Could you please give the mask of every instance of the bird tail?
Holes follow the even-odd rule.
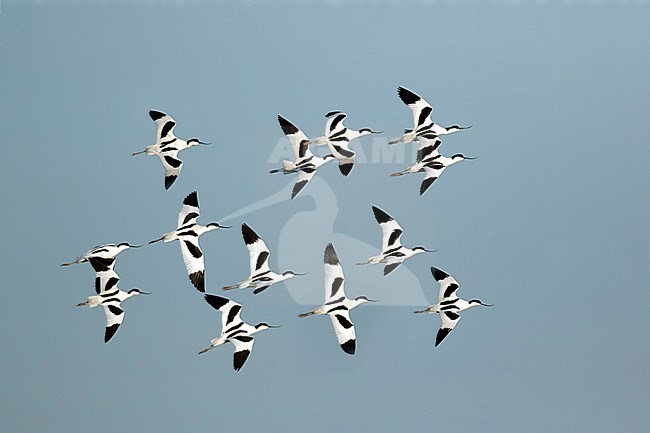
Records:
[[[79,303],[75,306],[80,307],[87,305],[88,305],[89,301],[87,299],[86,301]]]
[[[301,318],[307,317],[315,314],[315,312],[313,311],[309,311],[311,312],[303,313],[299,314],[298,317]]]
[[[86,260],[79,257],[76,260],[68,263],[64,263],[60,265],[63,267],[65,267],[70,266],[74,264],[82,263],[82,262],[86,261]]]

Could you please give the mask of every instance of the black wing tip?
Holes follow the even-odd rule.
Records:
[[[343,164],[339,164],[339,170],[346,178],[351,171],[354,165],[354,163],[345,163]]]
[[[426,191],[434,182],[437,178],[438,177],[434,177],[432,178],[428,178],[424,179],[420,187],[420,191],[419,194],[422,195],[423,195]]]
[[[384,211],[376,206],[373,205],[372,208],[376,221],[380,224],[388,222],[394,219]]]
[[[198,208],[199,206],[198,199],[198,195],[197,191],[193,191],[187,195],[183,201],[183,204],[186,205]]]
[[[396,269],[401,263],[396,263],[398,264],[389,264],[384,267],[383,275],[386,276]]]
[[[243,223],[241,228],[244,241],[246,245],[250,245],[256,242],[260,239],[259,237],[254,230],[249,227],[246,223]]]
[[[350,355],[354,355],[355,353],[356,345],[356,341],[355,339],[351,339],[341,344],[340,345],[343,351],[348,354]]]
[[[226,298],[216,295],[208,294],[204,294],[204,298],[206,302],[214,308],[218,310],[228,303],[230,300]]]
[[[399,85],[398,90],[398,95],[403,102],[408,105],[415,103],[420,99],[421,99],[418,95],[408,89],[405,88]]]
[[[331,111],[327,113],[326,113],[325,117],[328,118],[335,115],[340,114],[342,114],[342,112],[338,110],[333,110],[335,111]]]
[[[204,279],[204,273],[203,271],[199,271],[188,275],[190,280],[194,286],[198,290],[203,293],[205,292]]]
[[[150,111],[149,109],[149,114],[150,118],[154,121],[158,120],[166,116],[166,114],[160,111],[151,109]]]
[[[339,265],[340,263],[336,252],[332,243],[328,243],[325,249],[324,256],[324,262],[325,264],[334,265]]]
[[[435,280],[439,282],[440,281],[444,280],[445,278],[449,277],[449,274],[437,268],[432,266],[431,268],[431,272]]]
[[[296,182],[292,190],[291,199],[293,200],[306,185],[309,182],[306,180],[301,180],[303,181]]]
[[[246,361],[250,353],[250,350],[244,350],[236,352],[235,351],[233,358],[233,366],[235,371],[239,371],[242,368]]]
[[[451,328],[440,328],[437,333],[436,338],[435,347],[437,347],[447,336],[452,330]]]
[[[166,176],[165,179],[165,189],[167,190],[173,185],[176,180],[178,176],[177,175],[173,175],[171,176]]]
[[[298,132],[298,128],[286,119],[280,115],[278,115],[277,118],[282,130],[285,135],[290,135]]]
[[[121,324],[114,324],[106,327],[105,330],[104,342],[107,343],[110,341],[117,331],[120,325]]]

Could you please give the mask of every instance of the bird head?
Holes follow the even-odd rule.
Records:
[[[296,276],[303,276],[308,274],[306,273],[297,273],[291,270],[289,270],[287,271],[282,273],[282,275],[286,277],[287,279]]]
[[[232,227],[230,226],[223,226],[216,222],[211,222],[207,224],[206,227],[207,228],[211,230],[222,229],[228,229]]]
[[[138,289],[138,288],[134,288],[130,290],[129,289],[128,294],[132,296],[139,295],[148,295],[152,294],[148,292],[143,292]]]
[[[468,126],[464,127],[457,125],[451,125],[445,128],[449,134],[450,133],[451,133],[466,129],[470,129],[473,125]]]
[[[369,128],[362,128],[358,130],[361,137],[362,136],[372,134],[380,134],[384,132],[382,131],[374,131]]]
[[[495,304],[486,304],[482,303],[482,301],[478,299],[473,299],[469,301],[470,308],[471,307],[476,306],[480,306],[491,307]]]
[[[199,140],[201,139],[196,138],[192,138],[187,140],[187,144],[190,148],[191,147],[201,144],[199,145],[209,145],[213,143],[208,142],[203,142]]]
[[[354,299],[359,303],[359,304],[367,302],[379,302],[379,300],[374,300],[370,299],[365,296],[360,296]]]
[[[467,157],[461,154],[455,154],[450,158],[454,161],[467,160],[473,160],[479,158],[477,157]]]
[[[261,331],[263,330],[277,328],[282,327],[280,326],[273,326],[263,322],[256,325],[255,324],[255,328],[259,331]]]
[[[417,246],[413,248],[412,247],[412,251],[417,254],[418,253],[425,253],[423,252],[429,253],[433,253],[437,251],[438,250],[429,250],[422,246]]]

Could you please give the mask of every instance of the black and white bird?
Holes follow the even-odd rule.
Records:
[[[398,95],[403,102],[412,110],[414,118],[414,125],[413,129],[406,129],[403,136],[400,139],[389,142],[389,144],[406,143],[416,140],[419,135],[427,132],[431,132],[438,136],[452,133],[471,128],[471,126],[463,127],[456,125],[451,125],[447,127],[443,127],[435,123],[431,120],[432,106],[422,98],[413,92],[401,86],[398,89]]]
[[[206,294],[205,299],[211,306],[221,312],[222,323],[220,336],[212,340],[210,346],[200,351],[199,355],[225,343],[230,342],[234,345],[235,349],[233,360],[233,367],[237,372],[241,369],[249,356],[252,350],[254,342],[252,335],[264,330],[273,328],[277,328],[280,326],[272,326],[265,323],[260,323],[256,325],[250,325],[242,321],[240,317],[242,306],[234,301],[216,295]]]
[[[105,330],[104,342],[107,343],[115,334],[122,323],[124,318],[124,311],[121,307],[121,303],[133,296],[140,295],[148,295],[151,293],[142,292],[136,288],[132,289],[127,292],[121,290],[115,286],[108,290],[93,296],[89,296],[86,301],[77,304],[78,307],[87,306],[93,308],[102,305],[106,316],[107,322]]]
[[[458,323],[461,317],[459,313],[470,308],[480,306],[491,307],[493,304],[485,304],[481,301],[477,299],[467,300],[460,299],[456,294],[459,284],[454,278],[445,272],[435,267],[431,267],[431,271],[434,278],[440,285],[438,303],[430,306],[423,310],[414,311],[415,314],[426,313],[439,313],[442,324],[437,334],[435,345],[437,347]]]
[[[197,145],[208,145],[212,143],[201,142],[198,138],[192,138],[185,140],[176,137],[173,132],[176,125],[175,120],[167,114],[156,110],[149,110],[150,118],[157,124],[156,143],[148,146],[144,150],[137,152],[133,152],[133,156],[144,153],[158,156],[165,170],[165,189],[169,189],[179,175],[183,165],[183,161],[178,158],[178,153],[181,151]]]
[[[367,261],[357,263],[357,265],[374,264],[381,263],[386,265],[383,272],[384,276],[388,275],[407,259],[421,253],[432,253],[436,251],[429,250],[421,246],[410,248],[402,246],[400,240],[403,233],[403,229],[391,216],[376,206],[372,206],[373,213],[377,222],[380,226],[382,230],[382,250],[380,254],[369,258]]]
[[[327,121],[325,135],[311,141],[319,146],[327,145],[339,163],[339,169],[344,176],[348,175],[352,169],[355,161],[356,153],[349,148],[350,142],[355,139],[370,134],[379,134],[384,131],[374,131],[370,128],[362,128],[358,130],[354,130],[346,127],[343,123],[348,115],[340,111],[331,111],[326,114]]]
[[[119,281],[119,277],[114,270],[116,256],[123,251],[130,248],[139,248],[143,245],[133,245],[125,242],[117,244],[111,243],[96,246],[89,250],[72,262],[62,264],[61,266],[69,266],[75,264],[88,262],[92,266],[96,273],[95,282],[95,290],[97,294],[107,290],[111,290]]]
[[[411,173],[424,172],[426,173],[425,177],[420,186],[420,196],[424,193],[443,172],[447,168],[452,165],[463,160],[473,160],[479,157],[468,157],[461,154],[455,154],[450,157],[445,157],[437,152],[437,147],[432,150],[430,145],[423,150],[431,153],[421,155],[425,156],[420,161],[420,150],[418,150],[418,160],[415,164],[410,166],[402,172],[396,172],[391,174],[393,177]]]
[[[291,270],[278,274],[270,270],[269,263],[270,251],[265,243],[245,222],[242,226],[242,235],[250,256],[250,274],[247,279],[234,285],[224,286],[222,290],[228,290],[246,288],[254,288],[253,294],[258,294],[265,290],[272,285],[283,281],[292,278],[297,275],[302,276],[307,274],[296,273]]]
[[[199,216],[198,192],[194,191],[185,197],[178,219],[178,225],[176,230],[168,233],[157,239],[150,241],[149,244],[161,241],[168,242],[176,240],[180,242],[183,259],[188,273],[189,278],[193,285],[201,292],[205,292],[205,286],[204,282],[205,274],[204,256],[199,244],[199,237],[205,233],[222,228],[226,229],[231,227],[221,225],[215,222],[208,223],[206,226],[198,225],[196,221]]]
[[[284,134],[288,137],[292,151],[294,155],[294,161],[284,160],[281,168],[272,170],[269,173],[277,173],[281,172],[285,174],[297,173],[297,179],[291,194],[291,199],[295,198],[297,194],[301,191],[314,176],[318,168],[329,161],[334,160],[335,156],[330,154],[320,157],[312,154],[309,148],[310,144],[309,138],[298,128],[293,124],[278,114],[278,121]]]
[[[320,315],[327,314],[330,318],[339,343],[343,351],[350,355],[354,355],[356,346],[356,335],[354,326],[350,318],[350,310],[363,303],[368,302],[377,302],[364,296],[360,296],[353,299],[347,298],[344,289],[344,276],[342,267],[332,244],[331,243],[326,246],[324,254],[325,292],[325,303],[320,307],[309,312],[300,314],[299,317],[302,318],[313,315]]]

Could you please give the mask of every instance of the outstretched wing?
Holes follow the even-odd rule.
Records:
[[[165,189],[169,189],[179,175],[182,168],[183,162],[177,156],[179,150],[173,147],[168,147],[163,149],[157,154],[165,170]]]
[[[346,118],[348,114],[338,111],[333,111],[326,114],[328,120],[327,120],[325,133],[328,140],[334,140],[345,133],[346,128],[343,124],[343,122]]]
[[[306,186],[308,182],[312,179],[316,172],[316,168],[314,168],[307,171],[303,170],[299,170],[298,172],[296,181],[292,190],[291,199],[294,199],[301,190]]]
[[[328,139],[327,143],[332,153],[338,161],[339,165],[339,169],[344,176],[348,175],[352,169],[355,161],[356,153],[349,148],[349,141],[347,137],[343,136],[340,136],[333,139]]]
[[[442,322],[441,326],[437,333],[436,338],[435,346],[437,347],[453,329],[459,321],[461,317],[457,312],[453,311],[444,311],[439,314]]]
[[[441,174],[444,170],[445,166],[441,164],[434,161],[433,163],[427,164],[424,168],[426,174],[420,188],[420,195],[422,195]]]
[[[218,310],[222,313],[222,322],[221,335],[223,335],[229,331],[235,326],[239,326],[242,322],[240,315],[242,306],[235,302],[226,298],[217,295],[205,294],[204,297],[206,301],[214,308]]]
[[[351,355],[354,355],[356,346],[356,338],[354,326],[350,319],[349,311],[347,309],[343,310],[339,310],[329,313],[328,314],[330,318],[339,343],[343,351]]]
[[[200,214],[199,206],[198,197],[197,191],[193,191],[187,195],[183,201],[183,205],[179,214],[177,228],[190,224],[194,224],[199,216]]]
[[[245,222],[242,226],[242,233],[244,241],[249,252],[250,260],[250,278],[253,278],[255,275],[266,272],[270,270],[268,263],[270,255],[269,249],[265,243]]]
[[[176,124],[175,120],[170,116],[162,112],[155,110],[150,110],[149,114],[151,118],[157,125],[157,143],[164,145],[165,142],[168,142],[176,139],[173,130],[175,128]]]
[[[184,263],[190,280],[196,289],[201,292],[205,292],[204,276],[205,272],[204,259],[203,254],[198,242],[198,237],[191,237],[187,236],[179,239]]]
[[[342,267],[340,263],[333,245],[330,242],[326,247],[324,254],[324,276],[325,292],[325,303],[346,296],[344,290],[344,282],[345,280]]]
[[[421,128],[432,123],[430,118],[432,111],[432,106],[422,98],[413,92],[401,86],[398,89],[398,94],[401,100],[412,110],[414,118],[414,132],[419,133]]]
[[[115,301],[101,305],[103,306],[107,321],[105,332],[104,342],[107,343],[115,334],[123,321],[124,315],[124,311],[120,307],[120,302]]]
[[[440,284],[439,295],[439,302],[450,301],[458,299],[456,292],[459,287],[458,282],[451,276],[445,272],[435,267],[431,267],[431,272],[435,280]]]
[[[404,230],[401,227],[392,217],[382,210],[373,205],[372,209],[376,220],[379,224],[382,230],[382,254],[390,250],[401,247],[401,242],[400,240]]]
[[[278,116],[278,121],[284,134],[288,137],[295,161],[312,156],[309,146],[310,141],[308,137],[298,128],[286,119],[279,115]]]
[[[233,359],[233,366],[236,371],[239,371],[243,366],[252,351],[253,346],[254,342],[254,338],[249,335],[239,335],[234,337],[230,340],[233,344],[235,348]]]
[[[112,290],[116,287],[119,282],[120,278],[118,274],[114,270],[110,270],[96,273],[95,282],[95,290],[97,294],[108,292]]]

